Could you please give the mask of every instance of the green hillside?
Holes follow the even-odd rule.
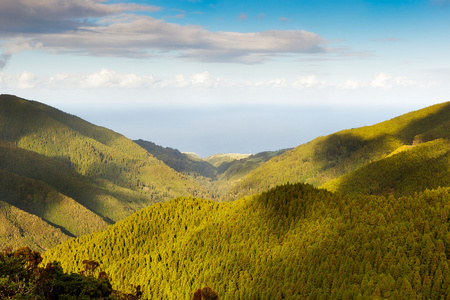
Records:
[[[28,213],[0,200],[0,249],[3,249],[8,246],[15,248],[21,247],[24,245],[31,245],[34,250],[43,251],[47,250],[71,238],[56,227],[49,224],[35,215]]]
[[[38,216],[51,224],[60,228],[67,234],[73,236],[78,236],[94,232],[106,228],[109,224],[96,214],[72,199],[58,192],[47,184],[41,181],[27,178],[4,171],[0,171],[0,198],[9,204],[29,213]]]
[[[354,129],[345,130],[326,136],[317,138],[311,141],[272,159],[247,175],[244,179],[232,188],[228,194],[228,200],[263,191],[287,182],[304,182],[319,186],[331,180],[360,168],[366,164],[384,158],[392,152],[402,146],[415,144],[424,141],[432,140],[434,136],[448,135],[450,123],[450,102],[446,102],[408,113],[390,120],[373,125]]]
[[[29,182],[38,182],[43,188],[35,189],[32,195],[22,195],[31,198],[31,200],[36,201],[35,196],[42,199],[47,197],[47,190],[55,190],[59,193],[76,200],[76,201],[104,219],[111,223],[124,218],[129,215],[134,211],[145,206],[148,201],[144,195],[134,191],[110,184],[104,181],[97,180],[78,174],[62,162],[25,149],[14,146],[14,144],[0,141],[0,169],[4,172],[3,189],[4,193],[9,193],[20,195],[16,187],[27,186]],[[9,174],[18,176],[12,176],[8,179]],[[16,182],[10,186],[10,182]]]
[[[152,156],[137,144],[121,135],[110,130],[93,125],[77,117],[62,112],[56,109],[37,102],[29,101],[8,95],[0,95],[0,136],[2,140],[15,143],[18,147],[60,160],[80,174],[95,178],[100,178],[125,188],[141,191],[157,201],[167,200],[175,196],[184,195],[203,195],[203,190]]]
[[[345,193],[355,193],[385,195],[393,194],[396,195],[406,195],[440,187],[450,187],[450,143],[448,139],[439,139],[421,144],[375,162],[366,165],[355,171],[331,181],[321,186],[331,191],[337,191]]]
[[[223,162],[217,166],[218,172],[220,175],[220,179],[224,180],[233,181],[240,180],[246,175],[266,162],[272,158],[278,156],[291,149],[282,149],[284,150],[272,151],[268,151],[262,152],[242,158],[233,160],[227,162]]]
[[[226,203],[220,203],[192,198],[178,198],[163,204],[156,204],[135,214],[101,232],[77,238],[45,252],[46,261],[60,260],[65,271],[79,271],[85,259],[99,261],[101,269],[108,273],[114,288],[127,291],[133,285],[141,285],[146,299],[190,299],[193,291],[203,286],[210,286],[223,299],[443,299],[450,294],[450,270],[447,259],[450,247],[449,215],[450,188],[443,188],[400,198],[393,197],[334,194],[303,184],[281,186],[261,194]]]
[[[105,128],[96,126],[81,119],[40,103],[26,100],[10,95],[0,95],[0,199],[20,210],[36,216],[54,229],[59,229],[69,236],[78,236],[98,231],[115,222],[125,218],[134,212],[157,202],[167,201],[176,196],[209,196],[206,190],[175,171],[151,155],[137,144],[121,135]],[[45,249],[37,244],[22,244],[36,249]],[[12,237],[4,241],[16,244]],[[40,235],[45,236],[48,232],[43,230]],[[3,216],[6,225],[8,219]],[[24,236],[28,234],[25,229]]]
[[[182,153],[178,150],[168,147],[164,147],[157,145],[152,142],[141,140],[134,141],[149,153],[154,156],[161,161],[178,172],[189,175],[206,177],[211,179],[215,179],[217,173],[216,169],[213,165],[206,161],[200,158],[195,158],[192,156]]]

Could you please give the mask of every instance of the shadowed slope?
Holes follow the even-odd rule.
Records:
[[[19,147],[50,157],[58,159],[80,174],[109,181],[121,187],[138,191],[147,195],[155,201],[167,200],[174,196],[183,195],[202,195],[203,189],[191,182],[149,154],[137,144],[121,135],[110,130],[93,125],[81,119],[40,103],[26,100],[7,95],[0,95],[0,139],[14,143]]]
[[[59,229],[54,227],[35,215],[28,213],[0,200],[0,248],[2,249],[8,246],[15,248],[21,247],[24,245],[31,245],[33,249],[40,251],[44,251],[72,238],[65,234]]]
[[[393,194],[396,195],[406,195],[424,191],[424,190],[450,186],[450,144],[448,140],[438,139],[414,147],[372,163],[366,165],[355,171],[331,181],[322,186],[331,191],[337,191],[345,193],[355,193],[385,195]]]
[[[90,233],[103,229],[108,225],[125,218],[134,212],[156,202],[168,200],[176,196],[209,195],[204,189],[155,158],[137,144],[121,135],[108,129],[96,126],[76,117],[35,101],[29,101],[10,95],[0,95],[0,195],[0,199],[30,214],[34,214],[52,226],[60,229],[69,236],[76,236]],[[21,246],[39,247],[39,245],[26,244]]]

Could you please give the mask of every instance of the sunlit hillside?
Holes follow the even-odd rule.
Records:
[[[450,186],[450,143],[448,139],[438,139],[406,149],[393,155],[366,165],[348,174],[326,183],[322,187],[332,191],[337,191],[345,193],[356,193],[382,195],[409,195],[429,189]]]
[[[448,136],[450,117],[450,101],[405,114],[387,121],[370,126],[340,131],[330,135],[317,138],[311,141],[272,159],[255,170],[251,172],[229,191],[227,199],[230,200],[266,190],[287,182],[304,182],[319,186],[331,180],[355,170],[369,163],[383,158],[400,147],[434,139],[434,136],[443,137]]]
[[[268,192],[227,203],[220,203],[192,198],[178,198],[164,204],[156,204],[110,227],[105,231],[71,240],[45,253],[46,261],[60,260],[64,269],[71,272],[80,270],[84,259],[99,261],[101,270],[109,274],[113,286],[119,290],[132,291],[132,286],[141,285],[146,299],[189,299],[197,288],[207,285],[216,291],[221,299],[344,299],[375,298],[440,299],[450,293],[450,271],[447,260],[450,238],[448,227],[450,192],[448,188],[430,191],[406,197],[347,196],[316,189],[310,185],[296,184],[278,187]]]

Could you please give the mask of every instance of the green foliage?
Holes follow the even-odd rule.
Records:
[[[328,136],[317,138],[308,143],[299,146],[294,149],[272,159],[247,175],[244,179],[236,184],[225,196],[227,200],[231,200],[255,193],[264,191],[287,182],[304,182],[319,186],[331,180],[351,172],[369,163],[383,158],[401,146],[415,144],[437,138],[448,138],[450,119],[450,101],[428,107],[414,112],[409,113],[375,125],[341,131]]]
[[[112,292],[111,283],[105,278],[96,278],[92,276],[84,276],[74,273],[68,274],[63,272],[61,267],[57,262],[49,263],[44,267],[39,267],[39,263],[43,260],[40,254],[25,247],[12,252],[6,248],[0,255],[0,299],[44,299],[48,300],[69,299],[109,299]]]
[[[86,268],[80,274],[74,273],[65,273],[58,262],[47,263],[45,267],[39,266],[42,260],[41,254],[26,247],[22,247],[13,252],[9,248],[5,248],[0,254],[0,299],[61,300],[89,300],[93,299],[104,300],[137,300],[141,298],[142,294],[140,286],[136,287],[134,293],[125,293],[113,290],[106,272],[99,272],[97,277],[95,271],[99,264],[94,261],[82,261]],[[208,295],[213,295],[210,290]]]
[[[437,105],[372,126],[343,131],[317,139],[287,152],[264,153],[214,166],[197,162],[172,149],[165,149],[140,140],[148,151],[120,135],[41,104],[3,95],[0,100],[0,201],[0,244],[10,241],[33,241],[35,249],[43,249],[70,237],[63,234],[78,235],[100,229],[151,203],[167,200],[176,195],[181,196],[166,203],[154,204],[101,231],[75,238],[45,252],[45,267],[39,267],[40,256],[27,247],[0,255],[0,298],[33,299],[84,299],[112,297],[133,300],[141,296],[150,299],[263,299],[446,299],[450,290],[450,242],[449,131],[450,103]],[[204,184],[218,196],[232,184],[240,183],[226,195],[227,199],[268,190],[236,201],[219,203],[193,197],[210,194],[187,178]],[[150,150],[185,172],[182,176],[149,154]],[[318,185],[338,177],[326,187],[340,192],[335,193],[303,183],[281,184],[302,181]]]
[[[45,253],[46,262],[60,257],[65,271],[81,270],[80,258],[99,261],[100,267],[110,274],[111,282],[116,289],[131,290],[130,285],[141,285],[144,297],[151,299],[190,299],[199,286],[211,286],[222,299],[305,299],[382,298],[395,299],[402,297],[428,299],[445,297],[450,284],[450,270],[448,263],[450,244],[449,218],[450,214],[450,188],[442,188],[399,198],[394,197],[335,194],[303,184],[287,184],[261,194],[226,203],[219,203],[193,198],[178,198],[164,204],[156,204],[135,214],[101,232],[71,240]]]
[[[0,249],[9,246],[17,248],[23,245],[31,245],[33,250],[45,251],[61,243],[70,239],[70,236],[66,235],[58,228],[49,224],[35,215],[28,213],[0,200]]]
[[[433,189],[440,187],[450,186],[450,142],[446,139],[437,139],[402,151],[396,154],[366,165],[355,171],[329,182],[322,186],[331,191],[338,191],[344,193],[359,193],[366,194],[387,195],[392,194],[397,195],[409,195],[429,189]]]

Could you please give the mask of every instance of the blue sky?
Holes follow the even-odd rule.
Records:
[[[319,136],[343,129],[373,124],[409,111],[450,100],[450,62],[448,55],[450,48],[450,0],[398,1],[296,1],[290,0],[268,1],[181,1],[15,0],[0,0],[0,91],[43,102],[119,132],[132,139],[140,138],[204,156],[216,153],[251,153],[297,146]]]

